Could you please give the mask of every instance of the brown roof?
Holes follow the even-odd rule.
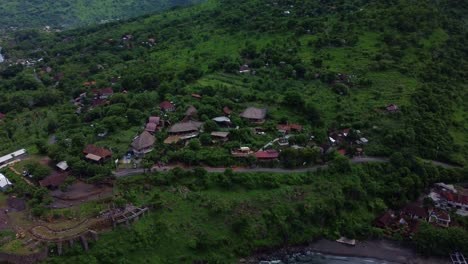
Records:
[[[83,153],[87,155],[90,154],[97,156],[101,158],[106,158],[111,156],[112,154],[112,152],[110,150],[90,144],[91,145],[87,145],[83,151]]]
[[[185,115],[188,116],[192,116],[196,114],[197,114],[197,109],[193,106],[191,106],[186,110]]]
[[[149,147],[153,146],[154,142],[155,142],[155,138],[153,135],[146,131],[143,131],[138,137],[134,139],[131,145],[134,149],[138,150],[142,150]]]
[[[170,136],[164,140],[165,145],[166,144],[169,144],[176,143],[180,141],[180,137],[178,136]]]
[[[248,107],[245,111],[240,114],[241,117],[249,119],[255,119],[260,120],[265,119],[267,113],[267,109],[265,108]]]
[[[157,128],[157,124],[153,123],[147,123],[145,130],[151,132],[155,132]]]
[[[407,204],[402,210],[404,213],[417,216],[421,218],[427,218],[428,216],[427,210],[421,207],[414,204]]]
[[[7,204],[10,210],[22,211],[26,209],[26,202],[22,199],[21,199],[14,197],[9,197],[7,200]]]
[[[200,122],[193,121],[189,121],[187,122],[183,122],[177,123],[170,127],[169,132],[172,133],[182,133],[187,132],[198,131],[202,125],[204,123]]]
[[[159,124],[160,122],[160,117],[152,116],[150,116],[149,119],[148,123],[150,123]]]
[[[212,131],[211,136],[225,138],[229,136],[229,132],[213,132]]]

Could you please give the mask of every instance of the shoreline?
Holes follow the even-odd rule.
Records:
[[[354,246],[346,245],[333,241],[321,239],[301,246],[284,247],[264,254],[260,253],[240,260],[239,263],[250,264],[257,264],[263,260],[281,260],[286,264],[289,256],[296,254],[308,255],[307,253],[318,253],[326,255],[346,257],[367,258],[393,263],[410,264],[450,264],[450,258],[425,257],[421,256],[411,248],[399,244],[389,240],[372,240],[360,241]]]

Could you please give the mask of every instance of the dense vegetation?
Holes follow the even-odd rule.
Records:
[[[171,8],[177,6],[182,6],[201,2],[196,0],[116,0],[105,0],[93,1],[81,0],[77,1],[65,0],[60,1],[44,0],[12,0],[10,1],[4,1],[0,7],[0,28],[6,28],[10,27],[19,28],[41,28],[45,26],[58,27],[73,27],[100,23],[130,18],[146,14]]]
[[[64,256],[52,259],[50,263],[102,263],[235,263],[238,258],[248,255],[254,250],[286,245],[293,245],[321,237],[333,239],[341,235],[358,238],[383,237],[383,230],[371,226],[376,214],[382,213],[388,206],[396,208],[415,198],[431,183],[439,181],[456,181],[465,180],[462,172],[447,171],[409,160],[403,164],[372,164],[352,167],[334,164],[330,170],[304,174],[273,175],[261,173],[233,174],[230,170],[220,174],[210,174],[200,168],[192,172],[174,170],[164,174],[150,175],[119,180],[118,185],[119,201],[151,206],[153,212],[134,225],[131,230],[123,229],[103,235],[99,241],[93,245],[91,251],[85,254],[78,245]],[[445,257],[455,243],[462,252],[467,252],[466,241],[468,233],[465,228],[424,231],[424,235],[432,238],[418,240],[418,245],[426,251],[440,245],[436,253]],[[434,244],[438,233],[458,234],[455,236],[445,237]]]
[[[241,128],[232,132],[231,141],[223,145],[212,144],[205,133],[185,146],[161,144],[168,133],[157,133],[156,150],[146,157],[145,165],[160,161],[213,166],[250,165],[251,160],[239,161],[232,158],[229,151],[240,146],[248,146],[256,150],[276,136],[276,123],[302,123],[306,131],[290,139],[306,149],[283,151],[280,160],[282,166],[293,168],[333,159],[330,171],[302,175],[234,174],[229,170],[223,174],[208,174],[200,168],[191,174],[179,171],[120,181],[119,203],[151,204],[156,210],[132,230],[106,234],[88,255],[82,255],[79,248],[66,254],[70,261],[107,263],[167,259],[175,263],[203,260],[222,263],[250,253],[254,248],[300,242],[319,236],[333,237],[340,234],[358,237],[381,236],[369,223],[386,207],[396,208],[417,197],[435,181],[463,181],[466,173],[436,169],[413,160],[414,156],[466,165],[468,158],[468,91],[467,82],[468,54],[467,1],[383,1],[343,0],[339,1],[293,0],[268,1],[264,0],[211,0],[200,5],[136,19],[45,35],[33,30],[16,32],[6,37],[2,45],[10,64],[20,58],[41,59],[32,67],[5,64],[0,72],[0,112],[8,114],[0,127],[1,154],[26,146],[29,151],[47,154],[56,161],[67,160],[74,176],[90,180],[99,180],[109,176],[113,163],[102,166],[85,163],[81,152],[85,144],[92,143],[112,149],[115,157],[124,156],[133,137],[140,132],[148,116],[161,114],[157,105],[166,99],[175,102],[178,110],[165,117],[173,123],[182,119],[188,106],[195,105],[207,132],[218,129],[209,119],[220,115],[224,105],[233,109],[232,122]],[[314,146],[328,141],[328,132],[351,127],[354,138],[358,130],[371,140],[364,150],[369,156],[391,156],[392,164],[352,166],[335,154],[320,156]],[[445,237],[457,232],[461,241],[466,237],[466,227],[442,232],[423,226],[421,235],[416,240],[421,251],[445,254],[452,242],[445,239],[426,244],[439,235]],[[269,107],[268,119],[262,127],[268,135],[256,135],[251,132],[251,125],[237,115],[249,105]],[[107,105],[92,107],[92,88],[104,88],[109,86],[116,92]],[[85,92],[89,94],[80,113],[70,101]],[[256,74],[238,74],[239,67],[247,63]],[[384,108],[394,103],[401,109],[396,113],[386,113]],[[38,206],[44,206],[43,197],[38,194]],[[202,94],[202,99],[191,98],[192,93]],[[96,136],[106,131],[107,137]],[[83,85],[93,80],[97,84]]]

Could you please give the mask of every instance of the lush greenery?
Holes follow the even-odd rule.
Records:
[[[388,207],[397,208],[416,197],[433,182],[466,180],[466,174],[432,167],[413,161],[407,167],[402,164],[369,164],[346,169],[341,166],[315,173],[274,175],[262,173],[233,173],[229,170],[224,173],[210,174],[200,168],[192,172],[177,169],[163,174],[139,176],[118,181],[118,196],[125,202],[150,206],[153,210],[130,230],[120,230],[103,235],[86,255],[79,246],[67,251],[65,256],[52,259],[50,263],[60,263],[66,259],[68,263],[136,263],[148,262],[155,263],[192,263],[197,260],[206,263],[230,263],[256,249],[300,243],[319,237],[335,238],[341,235],[358,238],[381,237],[384,231],[372,227],[373,220]],[[452,247],[440,248],[441,255],[447,253]],[[437,232],[456,232],[457,229],[446,231],[442,230]],[[467,249],[461,245],[460,250]],[[463,242],[459,240],[446,240]]]
[[[77,248],[67,252],[67,262],[108,263],[168,259],[175,263],[203,260],[222,263],[250,253],[255,248],[301,242],[316,237],[335,237],[340,234],[355,237],[380,236],[380,232],[369,225],[375,216],[387,207],[396,208],[417,197],[435,181],[453,182],[466,180],[466,171],[448,171],[421,164],[413,156],[467,165],[468,145],[467,32],[467,1],[280,0],[273,2],[262,0],[210,0],[200,5],[136,19],[50,34],[32,30],[14,32],[6,36],[1,44],[11,65],[3,64],[0,73],[0,112],[7,113],[0,125],[1,154],[23,147],[34,153],[46,154],[56,161],[67,160],[75,177],[90,180],[100,180],[109,176],[114,164],[91,164],[83,160],[82,149],[87,144],[92,143],[112,149],[115,158],[125,155],[132,140],[142,129],[149,115],[160,115],[172,123],[180,121],[189,105],[198,108],[197,120],[206,121],[202,135],[186,144],[164,145],[166,130],[156,134],[155,150],[144,159],[145,167],[155,162],[183,162],[190,165],[230,166],[237,165],[253,165],[254,160],[232,158],[230,151],[245,145],[256,151],[278,136],[276,124],[295,123],[304,124],[305,131],[295,135],[289,141],[304,148],[300,150],[285,149],[280,156],[281,165],[290,168],[331,160],[328,171],[311,174],[272,175],[268,174],[208,174],[201,168],[192,173],[175,170],[166,174],[154,175],[119,181],[120,194],[115,203],[122,204],[128,201],[140,205],[151,205],[154,209],[151,215],[135,225],[135,229],[105,234],[86,256]],[[350,138],[358,139],[362,134],[371,141],[363,149],[369,155],[391,157],[391,164],[351,166],[345,158],[333,152],[321,156],[317,147],[328,142],[328,132],[351,127]],[[225,105],[234,111],[231,120],[239,129],[232,130],[229,143],[212,143],[208,133],[221,128],[209,120],[220,115]],[[422,251],[443,254],[453,246],[444,239],[432,244],[425,243],[439,234],[446,238],[458,230],[439,231],[423,226],[421,235],[414,240]],[[267,121],[259,127],[267,134],[252,133],[253,125],[239,117],[241,110],[252,105],[268,108]],[[92,88],[112,87],[115,92],[108,103],[100,104],[94,98]],[[177,104],[177,111],[166,114],[160,112],[158,105],[166,99]],[[40,208],[48,202],[39,189],[34,204]],[[36,61],[33,66],[27,67],[16,64],[21,58]],[[399,112],[389,114],[384,108],[391,103],[399,106]],[[251,74],[239,74],[239,67],[244,64],[250,65]],[[69,101],[85,93],[79,108]],[[352,153],[356,147],[345,144],[337,147]],[[202,95],[201,100],[190,96],[194,93]],[[440,244],[440,251],[431,250]],[[51,261],[64,262],[60,257]],[[463,241],[464,233],[457,238]]]
[[[14,0],[4,2],[0,7],[0,28],[6,28],[10,27],[19,28],[41,28],[45,26],[58,27],[75,27],[77,26],[101,23],[129,18],[167,9],[173,7],[186,5],[201,2],[196,0],[157,0],[153,1],[149,0],[120,0],[116,1],[110,0],[89,1],[83,0],[75,1],[67,0],[59,1],[45,0],[41,1],[37,0]]]

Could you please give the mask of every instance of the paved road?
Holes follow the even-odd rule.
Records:
[[[307,168],[295,169],[269,168],[233,168],[234,172],[242,173],[251,172],[257,172],[280,173],[284,174],[287,173],[298,173],[311,172],[315,171],[320,168],[327,168],[327,165],[319,165]],[[350,159],[350,162],[356,164],[360,163],[381,162],[389,162],[389,159],[385,158],[375,157],[357,157]],[[135,175],[141,174],[145,173],[143,169],[124,169],[126,170],[121,170],[115,173],[115,176],[118,178]],[[156,172],[161,172],[169,170],[174,168],[176,166],[169,166],[163,167],[153,166],[152,171]],[[224,172],[226,168],[204,167],[209,172]],[[194,169],[189,167],[183,169],[189,170]]]

